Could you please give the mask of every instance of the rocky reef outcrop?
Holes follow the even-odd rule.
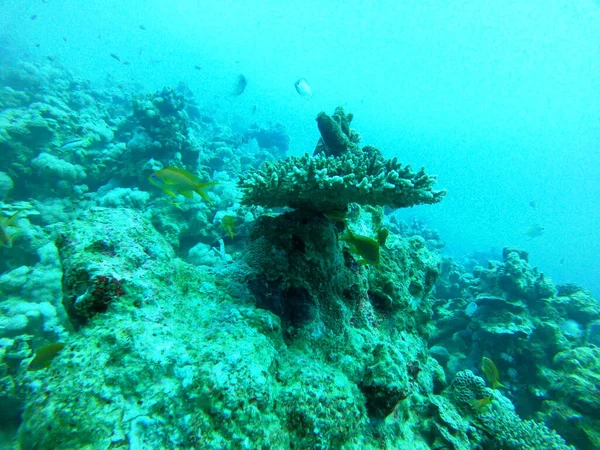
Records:
[[[592,449],[600,446],[600,422],[596,419],[598,412],[593,400],[598,396],[598,369],[594,355],[597,350],[595,329],[600,317],[600,306],[590,293],[575,285],[554,285],[548,277],[529,265],[527,251],[515,248],[505,248],[502,253],[503,261],[490,261],[487,268],[476,265],[469,271],[447,258],[442,264],[442,274],[436,288],[437,300],[435,310],[436,332],[432,335],[430,352],[444,367],[447,375],[451,376],[466,366],[476,367],[484,355],[496,362],[506,389],[504,393],[516,405],[516,410],[522,417],[543,422],[557,431],[572,444],[581,449]]]

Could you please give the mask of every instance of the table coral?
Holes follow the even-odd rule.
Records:
[[[436,178],[425,173],[424,168],[415,173],[410,166],[404,166],[395,159],[385,160],[378,149],[368,146],[362,149],[354,148],[339,157],[319,155],[315,156],[290,157],[276,162],[267,162],[259,169],[253,169],[247,174],[240,177],[239,185],[244,194],[243,204],[257,204],[267,207],[287,207],[320,211],[344,210],[350,202],[365,205],[382,206],[386,205],[396,208],[438,203],[445,196],[445,191],[432,190]]]

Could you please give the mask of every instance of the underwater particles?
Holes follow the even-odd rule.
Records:
[[[7,219],[0,219],[0,247],[12,248],[12,243],[16,233],[9,233],[8,228],[10,227],[17,228],[16,222],[19,212],[17,211]]]
[[[234,89],[232,93],[233,96],[237,97],[243,94],[247,86],[248,82],[246,77],[242,74],[240,74],[234,87]]]
[[[302,78],[298,79],[294,84],[296,90],[298,94],[304,98],[308,98],[312,97],[312,90],[309,84],[306,79]]]
[[[152,173],[149,177],[150,183],[159,188],[168,195],[174,197],[178,194],[180,194],[187,198],[192,198],[195,191],[198,194],[205,200],[210,203],[212,203],[206,191],[208,188],[218,184],[215,182],[202,183],[197,176],[186,170],[173,167],[168,167]]]

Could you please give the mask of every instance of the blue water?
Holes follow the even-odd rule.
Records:
[[[183,81],[196,93],[197,100],[222,120],[239,123],[278,121],[288,127],[293,155],[311,151],[318,136],[313,117],[321,110],[331,111],[340,103],[355,114],[355,126],[366,141],[416,167],[424,165],[430,173],[439,174],[439,186],[450,190],[441,205],[402,211],[403,216],[421,218],[439,230],[450,254],[457,255],[515,244],[529,250],[532,262],[557,282],[568,281],[582,284],[600,296],[600,279],[595,268],[600,249],[600,85],[600,7],[592,1],[482,2],[306,1],[287,4],[277,1],[219,1],[133,2],[109,0],[101,2],[59,1],[5,1],[0,14],[1,36],[5,52],[28,53],[33,59],[51,56],[85,78],[139,83],[148,90]],[[297,95],[292,85],[299,77],[307,78],[315,94],[309,102]],[[240,72],[250,82],[244,95],[233,100],[227,95]],[[545,227],[545,235],[529,241],[523,232],[535,223]],[[126,66],[109,57],[110,52],[132,63]],[[528,204],[537,201],[536,210]]]
[[[339,104],[355,116],[352,126],[362,134],[362,143],[375,145],[386,155],[439,176],[435,189],[449,190],[441,203],[396,211],[401,220],[421,219],[428,228],[436,229],[446,245],[442,254],[454,256],[459,261],[475,252],[500,259],[503,247],[516,246],[529,251],[529,261],[556,283],[578,283],[600,297],[597,258],[600,253],[600,3],[590,0],[574,1],[480,2],[317,1],[289,2],[274,1],[136,1],[14,0],[0,5],[0,71],[12,60],[33,61],[38,67],[61,66],[94,86],[111,85],[129,93],[151,93],[182,82],[190,88],[203,114],[241,134],[253,124],[282,123],[291,139],[289,155],[312,153],[319,135],[314,118],[321,110],[331,114]],[[447,368],[479,370],[483,353],[496,357],[504,382],[513,368],[513,393],[526,393],[542,398],[545,393],[528,391],[527,370],[534,372],[524,346],[510,347],[507,353],[468,335],[469,346],[462,360],[451,361]],[[577,348],[583,325],[565,315],[559,326],[572,341],[560,341],[564,348]],[[314,95],[303,99],[293,87],[298,78],[306,78]],[[532,238],[525,232],[532,226],[544,227],[543,235]],[[244,91],[232,96],[242,75],[248,81]],[[462,306],[449,302],[452,312],[460,316]],[[438,336],[441,345],[453,341],[454,337]],[[583,310],[583,323],[594,315]],[[595,351],[591,341],[583,350]],[[573,360],[586,359],[574,351]],[[60,286],[60,267],[55,282]]]

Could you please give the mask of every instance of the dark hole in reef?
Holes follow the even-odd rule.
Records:
[[[0,396],[0,404],[3,406],[0,409],[0,433],[6,434],[8,436],[16,435],[18,429],[21,424],[21,419],[24,408],[24,405],[17,399],[6,396]]]
[[[350,301],[354,299],[355,297],[352,290],[350,289],[344,289],[343,291],[343,295],[344,299]]]
[[[425,287],[427,291],[430,291],[436,283],[439,275],[440,274],[436,271],[428,269],[425,275]]]
[[[292,247],[293,251],[299,252],[303,254],[305,253],[306,249],[306,245],[304,241],[300,236],[296,235],[292,235]]]
[[[423,293],[423,288],[421,284],[414,281],[411,281],[411,282],[408,289],[410,294],[414,297],[420,297]]]
[[[260,279],[253,279],[248,281],[248,287],[254,296],[257,307],[268,310],[279,316],[284,323],[295,327],[299,327],[313,320],[316,315],[316,303],[305,288],[294,286],[282,289],[281,284],[281,280],[271,282]]]
[[[248,288],[255,298],[256,307],[268,310],[282,318],[283,314],[282,293],[280,287],[281,280],[270,282],[259,278],[256,278],[248,280]]]
[[[283,292],[285,300],[284,305],[284,320],[287,320],[293,326],[298,327],[313,320],[316,315],[316,304],[306,289],[302,287],[290,287]]]
[[[391,300],[388,298],[371,291],[368,291],[369,298],[374,308],[380,311],[389,311],[392,305]]]
[[[433,381],[433,391],[435,395],[440,395],[445,388],[446,386],[443,381],[439,378],[434,376]]]

